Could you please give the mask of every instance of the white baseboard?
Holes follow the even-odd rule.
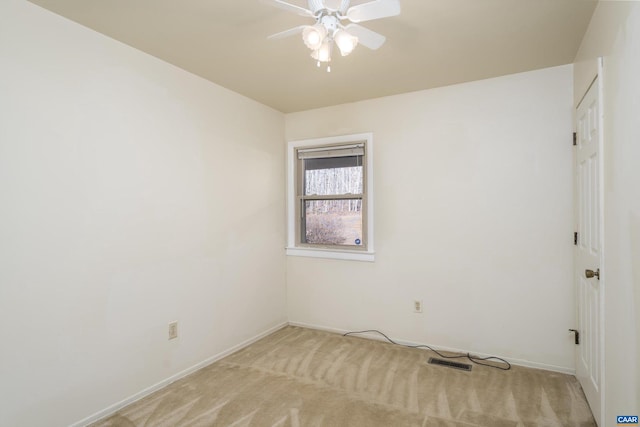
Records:
[[[510,363],[514,365],[545,370],[567,374],[575,375],[575,369],[571,368],[547,364],[519,359],[515,359],[504,356],[499,356],[480,353],[473,351],[466,350],[425,343],[419,343],[391,337],[396,343],[413,346],[418,345],[426,345],[440,351],[460,353],[469,353],[475,356],[482,357],[498,357],[506,360]],[[301,322],[289,321],[289,325],[343,334],[352,331]],[[385,338],[377,334],[358,334],[359,337],[387,342]]]
[[[83,427],[107,417],[113,414],[124,407],[131,404],[176,381],[223,358],[245,347],[270,334],[287,326],[288,322],[284,322],[271,328],[228,349],[206,359],[151,386],[86,418],[71,425],[70,427]]]

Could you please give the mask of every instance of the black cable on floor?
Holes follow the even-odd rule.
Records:
[[[389,342],[395,345],[398,345],[410,348],[425,348],[435,353],[440,357],[448,359],[466,358],[472,362],[472,363],[506,371],[511,369],[511,364],[502,358],[491,356],[483,358],[471,355],[470,353],[454,356],[447,356],[427,345],[405,345],[396,342],[380,331],[376,330],[365,330],[363,331],[354,331],[343,334],[345,336],[367,333],[377,333],[381,335]],[[505,364],[507,366],[498,366],[487,363],[482,363],[485,361],[494,361]]]

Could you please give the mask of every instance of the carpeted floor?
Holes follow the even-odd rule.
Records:
[[[121,410],[112,416],[95,424],[100,427],[115,426],[266,426],[273,427],[324,426],[373,427],[377,426],[464,427],[508,427],[596,426],[579,384],[573,376],[540,370],[518,367],[505,371],[474,365],[471,372],[426,364],[433,353],[366,339],[289,326]]]

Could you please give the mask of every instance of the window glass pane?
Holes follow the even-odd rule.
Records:
[[[304,174],[305,188],[304,195],[332,195],[355,194],[362,194],[363,190],[363,175],[362,156],[351,156],[347,157],[308,159],[304,160]]]
[[[304,237],[305,243],[331,245],[350,245],[359,246],[363,244],[362,229],[362,199],[345,199],[343,200],[317,200],[305,202],[305,218],[306,232]]]

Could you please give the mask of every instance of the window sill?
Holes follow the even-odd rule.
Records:
[[[375,262],[375,253],[371,252],[330,250],[310,248],[288,247],[286,250],[286,256],[295,256],[330,259],[346,260],[370,262]]]

